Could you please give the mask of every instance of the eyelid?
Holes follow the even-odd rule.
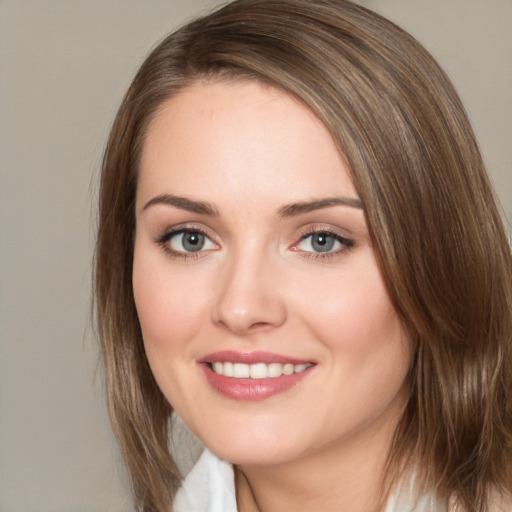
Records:
[[[326,225],[310,225],[301,229],[298,234],[299,240],[293,243],[290,249],[299,253],[303,257],[315,259],[326,259],[331,258],[345,254],[348,251],[352,249],[355,244],[354,240],[343,235],[338,230]],[[324,233],[335,238],[338,242],[342,244],[341,248],[335,251],[327,252],[304,251],[298,248],[300,243],[309,237],[317,234],[321,234]]]
[[[187,260],[197,259],[205,256],[210,252],[219,248],[219,244],[215,241],[213,236],[207,230],[202,227],[188,223],[187,223],[169,227],[163,230],[154,238],[154,242],[160,246],[165,253],[174,258],[181,258]],[[172,249],[169,242],[176,235],[187,232],[198,233],[205,236],[215,247],[215,249],[208,249],[195,251],[181,251]]]
[[[154,238],[154,242],[159,245],[166,254],[174,258],[178,258],[189,260],[205,257],[210,253],[220,248],[215,236],[210,234],[210,230],[196,224],[188,223],[184,223],[168,227],[160,231]],[[337,229],[324,224],[314,224],[305,226],[299,230],[296,236],[296,241],[288,248],[292,251],[299,253],[303,257],[313,259],[325,260],[342,255],[351,250],[355,243],[353,239],[347,237],[340,233],[341,229]],[[205,236],[215,247],[213,248],[201,249],[197,251],[186,251],[176,250],[171,247],[169,243],[173,236],[187,232],[196,232]],[[316,234],[323,234],[331,236],[341,244],[341,248],[333,251],[325,252],[308,251],[300,249],[299,246],[305,239]]]

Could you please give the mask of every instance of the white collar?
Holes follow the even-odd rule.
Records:
[[[234,473],[232,465],[220,459],[206,448],[197,462],[185,479],[176,496],[173,506],[174,512],[237,512],[234,478]],[[447,505],[429,494],[418,496],[414,489],[414,478],[407,485],[403,485],[398,492],[391,496],[385,508],[385,512],[447,512]]]
[[[207,449],[205,449],[197,462],[185,479],[177,493],[173,505],[174,512],[237,512],[234,478],[234,473],[232,465],[220,459]]]

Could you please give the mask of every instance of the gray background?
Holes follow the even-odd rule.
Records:
[[[220,2],[195,0],[67,0],[0,0],[0,395],[0,512],[130,511],[129,493],[105,413],[100,377],[95,377],[96,353],[94,338],[89,325],[90,280],[95,214],[94,205],[102,149],[114,112],[131,77],[151,46],[170,29],[201,10]],[[428,47],[452,77],[470,113],[490,171],[509,219],[512,215],[512,0],[368,0],[361,2],[400,23]]]

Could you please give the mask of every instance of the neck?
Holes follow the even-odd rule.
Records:
[[[384,470],[396,423],[387,423],[371,431],[362,431],[354,435],[350,439],[329,445],[322,450],[292,461],[274,465],[240,466],[235,467],[238,511],[243,512],[283,512],[291,510],[295,512],[332,511],[349,510],[353,512],[379,512],[383,510],[385,499],[383,492],[385,480]]]

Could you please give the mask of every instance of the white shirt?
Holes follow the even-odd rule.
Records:
[[[206,448],[197,462],[185,479],[175,498],[173,505],[174,512],[237,512],[233,466],[217,457]]]
[[[237,512],[234,477],[234,473],[232,465],[218,458],[206,448],[196,464],[187,476],[177,494],[173,506],[174,512]],[[412,479],[410,486],[403,486],[400,492],[391,496],[385,508],[385,512],[447,512],[447,506],[431,495],[417,496],[414,490],[414,484]]]

